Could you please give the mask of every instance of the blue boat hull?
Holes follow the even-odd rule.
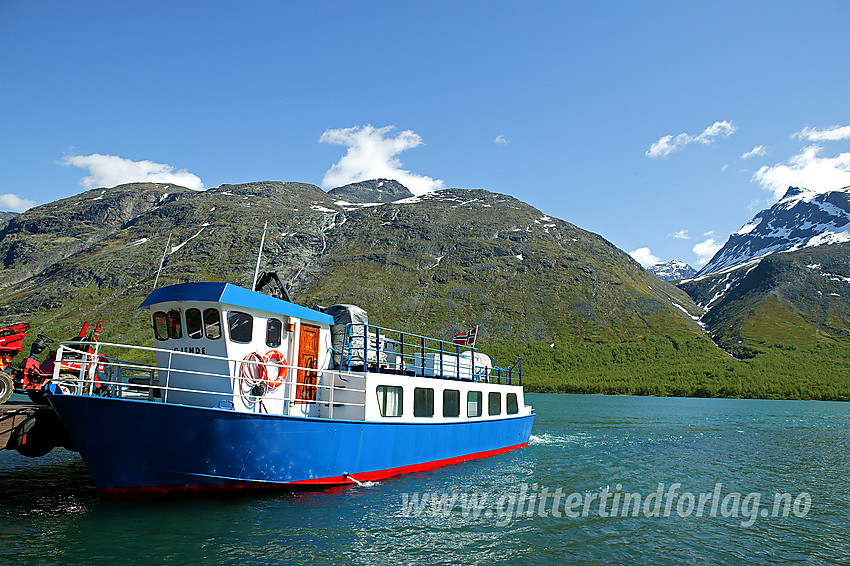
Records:
[[[285,485],[334,485],[385,478],[496,454],[527,445],[535,415],[460,423],[385,423],[249,414],[228,410],[77,395],[49,395],[49,399],[74,442],[103,495],[124,497],[198,490],[267,487]]]

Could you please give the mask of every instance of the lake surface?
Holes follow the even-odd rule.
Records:
[[[43,458],[27,459],[11,451],[0,451],[0,563],[5,564],[498,564],[773,564],[777,563],[850,564],[850,510],[850,403],[528,394],[537,414],[530,446],[503,455],[362,486],[320,492],[276,493],[138,503],[101,500],[78,455],[58,448]]]

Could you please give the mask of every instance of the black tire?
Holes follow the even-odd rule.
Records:
[[[52,439],[53,431],[47,422],[39,418],[39,414],[31,416],[16,429],[13,440],[16,451],[23,456],[32,457],[40,457],[45,455],[53,449],[54,445]]]
[[[14,386],[12,378],[8,374],[4,372],[0,372],[0,404],[5,403],[10,397],[14,391]]]

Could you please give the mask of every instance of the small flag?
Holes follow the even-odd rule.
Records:
[[[478,327],[476,325],[476,328],[462,333],[455,334],[453,339],[453,343],[468,346],[474,346],[476,340]]]

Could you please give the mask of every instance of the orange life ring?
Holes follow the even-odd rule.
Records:
[[[267,372],[267,377],[270,390],[273,390],[282,385],[288,374],[287,361],[282,352],[273,349],[267,352],[264,357],[269,362],[273,362],[277,369],[275,377],[271,377],[271,372]]]

